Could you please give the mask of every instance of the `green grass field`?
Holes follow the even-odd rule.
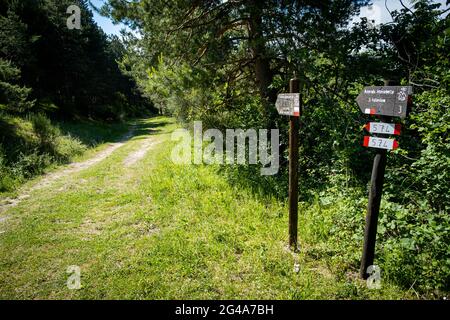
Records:
[[[137,122],[137,129],[133,137],[104,160],[84,170],[72,174],[46,187],[33,191],[28,198],[0,215],[9,217],[0,225],[0,271],[0,299],[9,299],[380,299],[403,299],[414,298],[411,293],[384,282],[379,290],[371,290],[353,274],[344,275],[336,271],[329,248],[302,240],[300,254],[294,254],[287,247],[287,205],[271,198],[257,196],[246,190],[231,187],[214,166],[198,165],[174,165],[170,159],[171,147],[170,132],[178,126],[169,118],[158,117]],[[144,158],[130,166],[124,166],[124,159],[139,148],[148,138],[156,142]],[[79,266],[81,271],[81,290],[69,290],[66,284],[68,277],[67,268],[72,265]],[[306,234],[309,220],[315,208],[301,210],[299,237]],[[38,183],[39,178],[28,183],[25,187]],[[294,272],[296,263],[300,269]]]

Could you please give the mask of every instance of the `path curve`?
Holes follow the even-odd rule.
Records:
[[[41,189],[50,185],[54,182],[73,173],[76,173],[86,169],[102,161],[112,154],[116,150],[122,146],[133,136],[136,126],[132,125],[130,129],[118,142],[110,143],[108,147],[94,155],[94,157],[84,161],[71,163],[66,168],[43,175],[42,179],[35,185],[29,188],[21,190],[21,195],[15,198],[6,198],[0,201],[0,213],[4,212],[8,209],[18,205],[23,200],[30,197],[29,193],[35,190]],[[4,221],[9,217],[0,217]]]

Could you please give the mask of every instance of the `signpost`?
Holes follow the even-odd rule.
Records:
[[[366,114],[381,116],[382,122],[371,122],[365,125],[365,129],[369,132],[374,134],[391,135],[400,135],[400,125],[386,122],[392,117],[396,117],[405,118],[408,113],[408,107],[411,102],[412,87],[408,86],[389,86],[389,81],[385,81],[386,86],[377,86],[365,87],[356,100],[361,111]],[[363,146],[376,148],[377,152],[374,159],[371,178],[371,182],[366,219],[364,243],[361,262],[360,277],[366,279],[369,277],[368,268],[373,265],[375,252],[375,246],[378,218],[381,200],[387,156],[387,150],[392,150],[398,148],[398,144],[396,140],[375,136],[365,136]]]
[[[373,133],[383,134],[400,135],[401,130],[401,126],[400,124],[396,124],[380,122],[370,122],[365,125],[365,128],[368,132]]]
[[[276,104],[276,108],[279,114],[282,115],[294,116],[298,117],[300,114],[300,94],[298,93],[286,93],[282,94],[279,94],[277,97]],[[291,81],[293,80],[292,78]]]
[[[294,78],[290,80],[289,86],[290,90],[290,94],[279,94],[276,103],[276,108],[280,115],[286,115],[290,116],[289,147],[289,229],[289,245],[297,251],[298,215],[298,164],[299,152],[298,148],[299,134],[299,119],[301,108],[301,97],[299,91],[299,79],[294,76]]]
[[[376,137],[365,136],[363,145],[367,147],[379,148],[380,149],[390,150],[397,149],[398,147],[398,143],[396,140]]]
[[[299,79],[295,77],[290,80],[290,94],[296,94],[293,100],[292,107],[293,114],[290,118],[289,145],[289,245],[297,251],[298,215],[298,164],[299,152],[298,148],[299,132],[299,111],[300,107],[299,86]]]
[[[371,115],[379,115],[404,118],[407,116],[407,109],[411,94],[412,94],[412,86],[371,86],[369,87],[365,87],[361,93],[358,96],[356,100],[362,112]]]

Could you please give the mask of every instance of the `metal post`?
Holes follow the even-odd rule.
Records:
[[[297,250],[298,217],[298,164],[299,152],[298,148],[299,132],[299,117],[294,116],[290,116],[289,146],[289,245]],[[299,93],[299,80],[294,73],[294,78],[291,79],[289,85],[290,93]],[[300,98],[300,113],[301,111],[301,100]]]
[[[370,189],[366,220],[363,252],[362,256],[360,272],[361,278],[366,279],[369,275],[367,272],[367,268],[372,265],[374,261],[376,237],[378,218],[381,200],[387,156],[386,150],[377,149],[377,153],[374,159],[371,180],[371,185]]]

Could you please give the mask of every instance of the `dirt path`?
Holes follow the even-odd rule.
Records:
[[[15,198],[7,198],[0,201],[0,214],[4,212],[9,208],[16,206],[23,200],[30,197],[29,193],[36,190],[49,186],[56,181],[69,175],[86,169],[102,161],[112,154],[116,150],[125,144],[133,135],[136,127],[133,125],[127,134],[124,135],[118,142],[110,143],[108,147],[95,155],[94,157],[84,161],[72,163],[63,169],[52,172],[44,175],[38,183],[29,188],[21,190],[19,196]],[[0,223],[5,221],[9,218],[0,216]]]
[[[143,142],[138,150],[128,155],[123,162],[124,167],[129,167],[136,163],[140,160],[145,157],[146,154],[149,150],[160,142],[155,140],[154,138],[148,138]]]

